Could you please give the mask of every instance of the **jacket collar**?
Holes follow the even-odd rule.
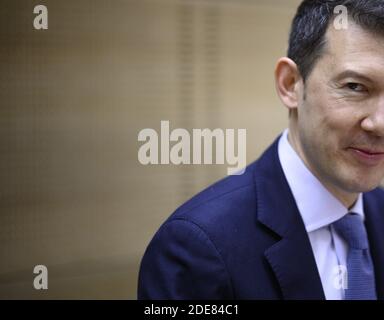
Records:
[[[376,189],[372,191],[364,194],[364,207],[366,218],[365,222],[370,245],[370,251],[374,265],[376,280],[376,287],[379,300],[384,300],[384,230],[383,232],[384,224],[384,201],[379,199],[383,199],[383,191]]]
[[[273,271],[280,286],[284,299],[309,299],[324,300],[325,297],[312,249],[305,227],[282,169],[278,156],[278,138],[273,144],[262,156],[256,164],[254,176],[256,186],[258,217],[259,222],[266,226],[281,238],[277,243],[267,249],[264,254]]]

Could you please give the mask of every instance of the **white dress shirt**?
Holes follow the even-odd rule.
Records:
[[[321,280],[325,296],[327,300],[340,300],[344,298],[344,290],[334,283],[340,278],[338,275],[339,266],[346,266],[346,262],[348,247],[346,242],[337,233],[331,224],[344,216],[350,211],[359,214],[364,220],[363,203],[363,199],[362,194],[359,194],[358,199],[353,207],[349,210],[325,188],[319,180],[309,170],[288,141],[288,129],[286,129],[279,140],[278,151],[280,162],[307,231],[314,255]]]

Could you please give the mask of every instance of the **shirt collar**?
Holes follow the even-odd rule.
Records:
[[[279,158],[286,178],[291,190],[305,225],[306,231],[310,232],[321,228],[327,226],[340,219],[350,211],[360,215],[364,220],[363,199],[361,192],[358,196],[358,198],[353,207],[349,210],[335,197],[331,194],[311,172],[304,163],[288,141],[288,129],[286,129],[279,140],[278,151]]]

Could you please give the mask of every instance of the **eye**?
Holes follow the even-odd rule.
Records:
[[[361,84],[357,83],[349,82],[351,83],[347,83],[346,87],[350,90],[354,91],[355,92],[366,92],[367,90],[365,86]]]

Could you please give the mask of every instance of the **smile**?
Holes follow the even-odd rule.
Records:
[[[349,148],[348,150],[351,152],[355,159],[356,159],[361,163],[368,166],[375,166],[377,165],[384,160],[384,152],[376,151],[377,150],[372,150],[357,148]]]

